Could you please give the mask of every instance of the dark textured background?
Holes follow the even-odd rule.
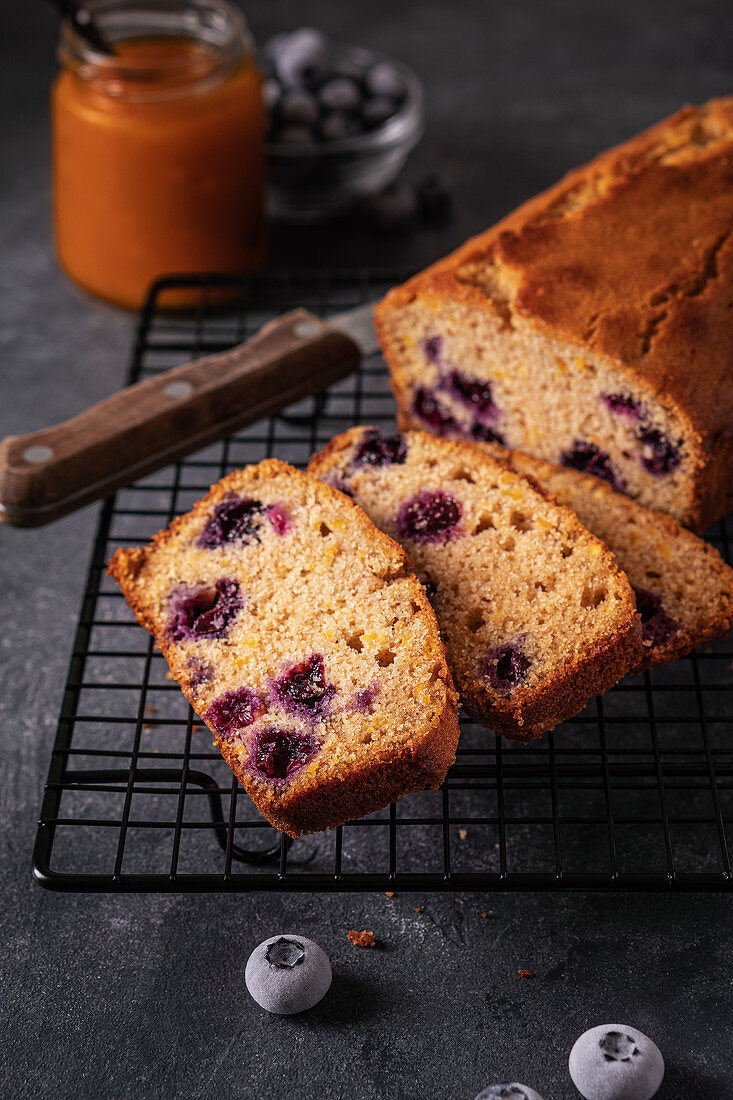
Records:
[[[733,1096],[730,979],[730,898],[579,895],[352,896],[129,897],[49,895],[31,883],[30,852],[91,539],[93,507],[37,533],[0,529],[2,686],[0,693],[3,953],[0,1093],[10,1097],[246,1097],[453,1098],[467,1100],[492,1079],[519,1078],[552,1100],[576,1097],[566,1071],[567,1052],[578,1033],[599,1021],[627,1021],[655,1037],[669,1066],[659,1100],[722,1100]],[[731,0],[562,0],[498,3],[470,0],[246,3],[256,38],[309,21],[336,38],[386,50],[417,68],[427,86],[429,129],[412,162],[411,174],[437,167],[454,181],[458,212],[451,226],[409,239],[377,239],[362,230],[276,234],[274,260],[308,265],[373,263],[416,267],[485,225],[589,155],[687,103],[732,90]],[[134,330],[132,317],[89,300],[64,280],[55,267],[50,244],[47,88],[53,73],[54,21],[42,3],[2,1],[3,138],[1,195],[2,291],[0,436],[37,428],[73,414],[119,387]],[[270,1019],[249,1000],[243,982],[244,961],[256,942],[277,931],[302,931],[331,954],[336,975],[330,996],[303,1018]],[[351,927],[373,929],[385,948],[358,952],[344,938]],[[535,979],[521,982],[516,968],[530,968]]]

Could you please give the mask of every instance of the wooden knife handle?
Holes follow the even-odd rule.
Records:
[[[322,390],[359,368],[360,352],[354,341],[305,310],[297,309],[266,325],[253,339],[226,352],[187,364],[126,388],[62,424],[21,436],[10,436],[0,443],[0,521],[17,526],[32,527],[54,520],[244,426],[276,412],[299,399]]]

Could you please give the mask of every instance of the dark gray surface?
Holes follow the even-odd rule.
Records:
[[[524,1080],[550,1100],[576,1097],[566,1071],[567,1053],[579,1032],[599,1022],[629,1022],[655,1038],[669,1065],[659,1100],[719,1100],[732,1096],[729,897],[602,896],[277,897],[80,897],[45,894],[30,881],[30,853],[96,512],[90,508],[39,533],[0,529],[3,777],[1,800],[3,891],[1,1092],[9,1097],[266,1097],[277,1096],[472,1098],[481,1086],[500,1078]],[[484,225],[585,157],[680,106],[731,90],[730,2],[575,3],[310,2],[270,5],[262,1],[245,5],[258,39],[296,23],[313,22],[338,38],[390,51],[418,68],[428,87],[429,128],[412,170],[438,168],[452,175],[458,215],[450,227],[403,241],[378,239],[362,230],[275,234],[275,259],[315,265],[331,262],[418,266]],[[133,318],[82,297],[55,269],[50,241],[46,94],[53,67],[53,22],[41,4],[3,2],[3,106],[1,435],[31,430],[72,414],[120,385],[133,332]],[[280,931],[300,931],[322,944],[334,962],[334,987],[322,1004],[304,1017],[271,1019],[249,1000],[244,987],[244,962],[257,941]],[[372,929],[385,946],[372,952],[351,948],[344,935],[351,927]],[[535,978],[521,982],[517,968],[531,969]]]

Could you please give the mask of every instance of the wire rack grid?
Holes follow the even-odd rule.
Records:
[[[627,679],[543,739],[523,748],[463,719],[457,760],[440,791],[419,793],[366,818],[292,843],[273,830],[258,814],[211,744],[210,735],[167,674],[167,665],[105,574],[107,560],[119,545],[142,544],[230,470],[273,454],[302,468],[313,451],[356,422],[392,427],[394,410],[384,362],[375,354],[357,376],[121,491],[101,509],[34,849],[34,875],[49,889],[80,891],[331,891],[488,889],[722,890],[731,886],[730,836],[733,819],[733,648],[721,642],[669,666]],[[272,274],[245,285],[236,309],[216,306],[218,292],[236,290],[234,280],[207,277],[167,279],[154,286],[141,317],[129,375],[131,382],[242,341],[273,317],[299,304],[323,315],[376,298],[396,279],[393,273]],[[196,313],[182,318],[161,310],[165,292],[180,285],[197,286],[200,296]],[[722,522],[707,535],[729,557],[729,532]]]

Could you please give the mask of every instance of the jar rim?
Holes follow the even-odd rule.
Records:
[[[229,70],[246,57],[255,57],[254,42],[243,13],[228,0],[89,0],[85,7],[109,42],[156,38],[187,38],[211,47],[211,66],[209,71],[198,75],[196,83]],[[191,58],[172,50],[167,56],[160,54],[153,58],[128,54],[123,57],[98,50],[76,30],[68,19],[63,19],[61,26],[58,50],[59,60],[82,78],[140,83],[142,90],[132,94],[132,98],[159,98],[162,94],[145,85],[152,74],[169,77],[184,76],[190,70]],[[164,93],[166,97],[184,92],[185,88],[179,86]]]

